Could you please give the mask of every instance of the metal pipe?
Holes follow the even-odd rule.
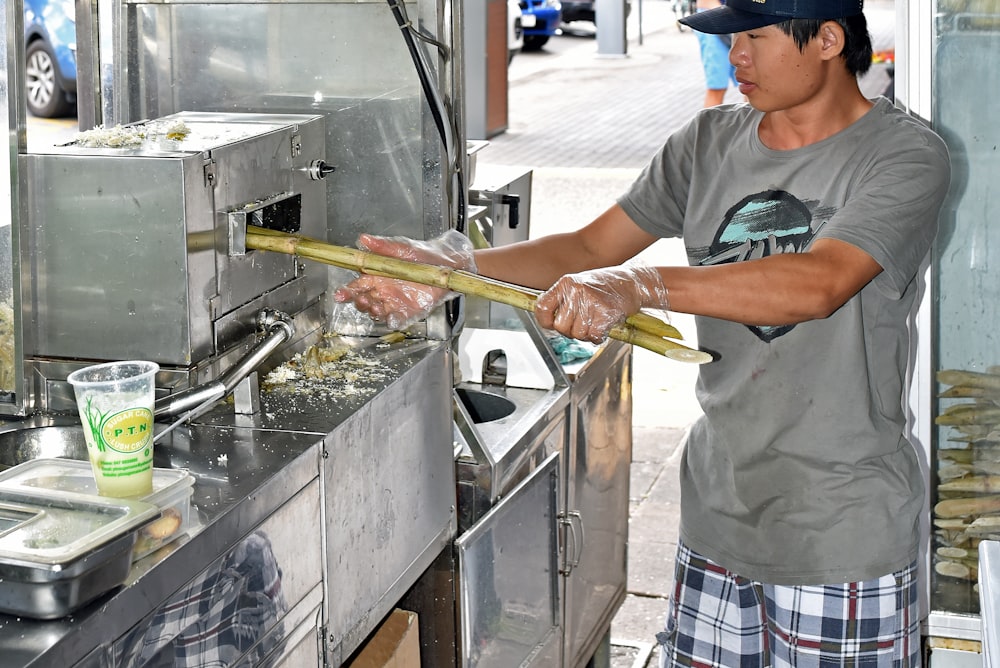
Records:
[[[262,309],[257,317],[257,324],[260,329],[266,332],[266,336],[244,356],[216,379],[161,398],[155,402],[154,413],[155,419],[175,417],[202,406],[207,408],[230,393],[281,345],[291,339],[295,332],[292,320],[286,313],[273,309]],[[193,413],[188,419],[196,417]]]

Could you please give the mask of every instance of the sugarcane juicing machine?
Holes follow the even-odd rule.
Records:
[[[319,268],[276,253],[247,253],[244,242],[247,224],[316,236],[325,229],[326,203],[324,177],[332,168],[324,160],[324,120],[321,116],[185,112],[133,125],[83,133],[71,144],[20,157],[27,226],[22,231],[22,302],[25,313],[25,362],[40,409],[73,410],[73,394],[64,380],[69,372],[86,363],[127,358],[153,360],[161,365],[160,386],[185,387],[217,375],[255,332],[261,312],[270,309],[292,317],[306,318],[325,288],[325,273]]]

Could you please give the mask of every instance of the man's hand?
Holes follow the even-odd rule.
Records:
[[[542,327],[556,330],[571,338],[599,343],[605,339],[612,328],[643,308],[668,309],[668,293],[658,272],[645,264],[634,261],[621,266],[591,270],[564,276],[538,298],[535,308],[535,316]]]
[[[425,317],[437,306],[447,299],[450,294],[449,290],[424,285],[403,280],[366,275],[361,276],[335,292],[334,299],[339,302],[353,302],[358,310],[367,313],[376,321],[383,320],[391,329],[401,329]],[[475,272],[476,268],[471,244],[465,236],[453,229],[435,239],[427,241],[414,240],[403,237],[384,237],[366,234],[360,236],[358,246],[363,250],[382,255],[410,261],[449,267]]]

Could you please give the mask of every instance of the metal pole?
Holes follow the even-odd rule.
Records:
[[[595,7],[598,24],[597,34],[598,48],[598,54],[608,56],[624,56],[627,52],[627,47],[625,17],[625,0],[596,0]]]

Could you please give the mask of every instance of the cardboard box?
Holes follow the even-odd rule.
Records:
[[[420,657],[419,634],[416,613],[396,608],[367,641],[355,657],[346,664],[346,668],[420,668]]]

